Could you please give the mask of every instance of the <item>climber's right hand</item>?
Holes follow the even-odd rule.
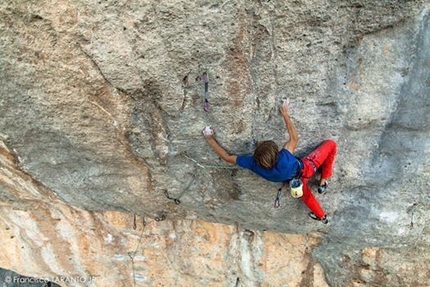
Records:
[[[214,133],[213,128],[212,130],[210,126],[206,126],[203,130],[203,134],[206,139],[208,139],[212,138]]]
[[[283,102],[279,108],[281,114],[284,115],[288,115],[288,109],[289,103],[289,99],[287,98],[288,99],[284,99]]]

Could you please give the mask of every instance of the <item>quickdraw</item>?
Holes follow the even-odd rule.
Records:
[[[277,209],[280,207],[280,200],[282,193],[282,187],[278,189],[277,195],[274,202],[274,208]]]
[[[274,208],[277,209],[280,207],[280,199],[282,194],[282,190],[286,184],[286,182],[284,182],[282,186],[278,189],[276,198],[275,199],[274,204]]]
[[[154,218],[154,220],[158,222],[163,221],[167,218],[166,217],[163,213],[161,216],[157,217]]]
[[[184,190],[175,198],[171,197],[166,189],[164,192],[164,194],[168,199],[173,200],[178,206],[181,202],[180,199],[189,189],[196,179],[198,174],[199,174],[204,167],[205,166],[200,166],[202,169],[197,170],[192,176],[190,180]],[[198,166],[200,165],[198,164],[197,164]]]
[[[181,203],[180,199],[171,197],[170,196],[167,190],[165,190],[164,193],[167,198],[174,201],[175,204],[179,205]]]
[[[138,215],[134,214],[133,226],[133,230],[136,230],[137,226],[137,216]]]
[[[204,103],[203,107],[205,112],[209,112],[210,111],[210,107],[208,99],[208,85],[209,79],[207,73],[208,72],[203,72],[203,74],[201,76],[197,77],[197,80],[201,80],[203,82],[204,88]]]

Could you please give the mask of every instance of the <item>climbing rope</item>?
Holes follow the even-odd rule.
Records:
[[[142,231],[139,237],[139,239],[136,247],[134,251],[131,252],[131,251],[127,253],[130,258],[132,267],[133,285],[134,287],[136,286],[135,265],[134,259],[138,251],[142,241],[145,228],[142,228]],[[157,222],[162,221],[166,219],[166,217],[163,213],[161,216],[155,217],[153,221],[147,222],[146,223],[145,217],[142,217],[142,221],[143,227],[145,227],[149,224],[155,221]],[[133,220],[133,229],[136,230],[137,226],[137,215],[135,212]]]
[[[190,157],[186,154],[185,153],[185,157],[190,160],[194,162],[196,165],[197,166],[203,169],[236,169],[238,168],[234,166],[222,165],[212,165],[202,164],[200,163],[196,160]]]
[[[174,197],[172,197],[166,189],[164,192],[164,194],[168,199],[173,201],[178,205],[181,203],[180,198],[186,193],[197,178],[197,177],[203,170],[212,169],[237,169],[237,167],[224,165],[208,165],[199,163],[198,161],[190,157],[186,154],[184,156],[193,162],[197,168],[197,171],[192,175],[190,180],[187,185],[178,196]]]
[[[144,231],[146,229],[142,228],[142,231],[139,237],[138,243],[134,251],[135,252],[128,252],[128,254],[131,260],[132,267],[133,285],[134,286],[136,286],[135,271],[134,261],[135,255],[136,255],[142,240]],[[137,216],[138,215],[134,214],[133,227],[134,231],[137,227]],[[147,224],[144,217],[143,218],[143,226],[146,226]]]
[[[199,169],[192,175],[191,179],[185,188],[176,198],[170,196],[167,190],[164,191],[165,196],[169,199],[174,201],[175,203],[175,204],[179,205],[181,203],[180,199],[189,189],[196,179],[198,174],[200,173],[202,169]]]

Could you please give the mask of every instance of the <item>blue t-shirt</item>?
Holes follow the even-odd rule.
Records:
[[[274,182],[283,182],[291,178],[295,174],[299,167],[299,163],[297,159],[293,156],[291,152],[283,148],[278,153],[278,158],[275,164],[271,169],[267,169],[257,164],[254,159],[252,155],[248,156],[237,156],[236,163],[240,166],[248,169],[259,175],[267,180]]]

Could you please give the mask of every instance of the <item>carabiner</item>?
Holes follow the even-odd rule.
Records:
[[[277,195],[275,199],[274,206],[275,209],[278,209],[280,206],[280,198],[282,194],[282,187],[278,189]]]

